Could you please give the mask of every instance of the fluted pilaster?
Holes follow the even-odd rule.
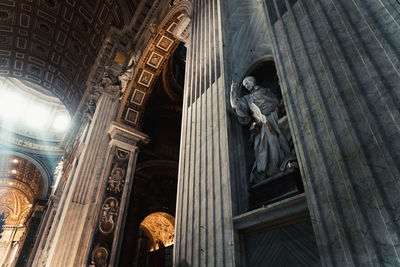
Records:
[[[88,247],[89,238],[92,232],[93,217],[91,208],[94,207],[96,198],[99,193],[101,186],[101,179],[105,164],[109,141],[107,129],[113,120],[115,116],[119,101],[117,96],[106,93],[102,93],[97,104],[96,110],[85,141],[85,146],[80,157],[74,175],[71,179],[70,187],[63,197],[65,198],[63,205],[59,206],[57,213],[60,217],[55,233],[47,261],[46,266],[82,266],[85,254],[81,251],[86,251]]]
[[[225,76],[223,60],[224,52],[222,38],[223,32],[221,5],[221,0],[199,0],[193,2],[191,38],[189,45],[187,62],[183,113],[177,201],[176,228],[174,260],[174,266],[230,266],[234,265],[233,233],[230,182],[230,174],[228,160],[227,116],[226,107]]]
[[[400,5],[397,1],[353,0],[298,0],[283,1],[266,0],[266,13],[270,21],[269,30],[282,89],[305,185],[309,208],[314,226],[323,264],[327,266],[396,266],[400,264],[400,242],[399,238],[400,192],[400,123],[400,65],[399,61],[400,49]]]

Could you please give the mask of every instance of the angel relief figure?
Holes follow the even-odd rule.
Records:
[[[104,233],[110,233],[114,228],[118,214],[119,209],[119,205],[118,200],[112,197],[108,197],[104,202],[101,213],[100,224],[100,230]]]
[[[250,125],[251,138],[254,143],[254,149],[255,161],[251,173],[250,180],[250,184],[255,185],[270,177],[282,172],[293,159],[293,152],[289,144],[290,132],[287,126],[287,121],[286,116],[279,121],[278,112],[278,108],[281,103],[269,88],[264,88],[256,84],[256,79],[250,75],[243,80],[243,86],[251,92],[241,98],[237,97],[238,86],[233,82],[231,88],[231,92],[230,96],[231,104],[241,124]]]

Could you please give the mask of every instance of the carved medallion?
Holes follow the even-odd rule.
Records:
[[[108,250],[102,246],[98,246],[93,250],[91,260],[91,265],[89,266],[99,266],[103,267],[107,266],[108,258]]]
[[[117,217],[118,215],[119,207],[119,203],[117,199],[113,197],[108,197],[104,202],[102,208],[100,222],[99,226],[101,232],[107,234],[112,232],[115,226]]]

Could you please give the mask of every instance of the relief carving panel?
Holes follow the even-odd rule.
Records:
[[[124,189],[127,169],[129,164],[130,152],[113,146],[112,150],[112,162],[104,192],[103,203],[101,207],[98,224],[99,226],[97,231],[94,235],[92,246],[91,258],[88,262],[89,266],[108,266],[109,254],[112,250],[115,231],[117,225],[121,207],[121,202]]]

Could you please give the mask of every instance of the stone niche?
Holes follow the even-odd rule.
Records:
[[[275,63],[271,60],[266,60],[252,66],[244,77],[251,76],[255,77],[257,85],[265,88],[269,88],[274,96],[279,102],[277,114],[279,119],[279,128],[287,141],[290,149],[290,153],[287,159],[282,164],[281,170],[273,175],[265,175],[262,181],[255,184],[250,182],[250,178],[255,160],[254,144],[255,140],[251,135],[250,124],[242,126],[243,137],[245,148],[245,154],[247,175],[248,201],[248,210],[250,210],[285,199],[304,192],[304,190],[298,165],[288,121],[277,74]],[[240,98],[249,93],[242,84],[238,91]]]
[[[247,94],[251,100],[246,100],[249,107],[253,103],[258,106],[261,111],[271,122],[270,126],[266,123],[268,129],[279,137],[280,134],[284,136],[287,143],[283,142],[281,146],[285,146],[285,155],[280,157],[279,171],[276,167],[274,173],[264,174],[254,183],[253,169],[256,158],[254,134],[261,134],[261,130],[254,133],[251,129],[252,121],[258,122],[253,112],[258,110],[253,106],[250,113],[252,116],[251,120],[245,120],[246,124],[242,125],[242,138],[241,143],[244,149],[244,154],[242,158],[245,163],[247,181],[239,181],[241,186],[248,189],[241,194],[246,194],[247,204],[247,211],[234,217],[233,221],[239,238],[238,250],[241,255],[241,266],[322,266],[309,213],[300,172],[288,120],[275,65],[272,60],[265,60],[253,65],[243,77],[242,81],[249,76],[254,77],[259,88],[253,88],[251,93],[241,84],[237,90],[237,96],[243,99]],[[257,90],[264,90],[261,88],[268,88],[264,93],[256,94]],[[270,117],[271,112],[276,112],[278,117]],[[271,100],[267,103],[261,101],[267,97]],[[266,108],[269,104],[275,108]],[[267,166],[266,170],[272,171]]]

